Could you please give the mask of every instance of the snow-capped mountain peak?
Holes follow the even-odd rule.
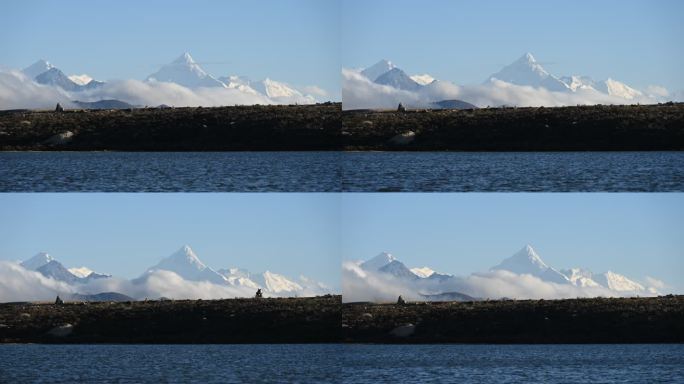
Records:
[[[507,260],[513,260],[523,262],[527,262],[531,264],[540,269],[546,269],[550,267],[542,260],[531,245],[527,244],[519,251]]]
[[[380,272],[387,273],[399,278],[413,280],[420,278],[409,269],[401,262],[397,260],[393,260],[393,261],[379,269]]]
[[[68,271],[74,275],[80,278],[85,278],[89,276],[90,274],[94,273],[94,271],[86,267],[77,267],[79,268],[73,267],[75,268],[68,268]]]
[[[551,282],[564,284],[570,282],[564,274],[549,266],[542,260],[532,246],[528,244],[515,254],[504,260],[499,264],[491,268],[493,270],[506,270],[518,274],[529,274]]]
[[[612,96],[617,96],[626,99],[630,100],[642,95],[641,92],[619,81],[615,80],[609,77],[608,79],[600,83],[596,86],[597,90]]]
[[[189,88],[208,87],[226,87],[224,83],[218,80],[206,72],[197,64],[189,53],[185,52],[171,63],[163,66],[156,72],[147,77],[147,81],[158,81],[175,83]]]
[[[577,268],[572,268],[568,269],[559,271],[566,276],[573,285],[581,287],[596,287],[600,286],[597,282],[593,280],[593,273],[587,269]]]
[[[82,74],[80,75],[69,75],[68,78],[75,83],[79,85],[84,86],[88,84],[95,79],[92,78],[92,77],[86,74]]]
[[[22,72],[31,79],[35,79],[35,77],[55,67],[47,61],[43,59],[40,59],[28,67],[24,68]]]
[[[559,78],[568,85],[569,89],[575,92],[579,90],[595,90],[595,86],[596,82],[588,76],[583,76],[574,75],[570,76],[566,76]]]
[[[177,64],[185,64],[190,65],[195,64],[195,62],[189,52],[185,52],[172,62],[172,63]]]
[[[286,278],[285,276],[270,272],[271,271],[265,271],[261,276],[263,280],[263,285],[268,291],[278,293],[282,292],[302,290],[303,288],[298,284]]]
[[[54,258],[45,252],[41,252],[26,260],[20,264],[25,268],[31,270],[36,270],[54,260]]]
[[[387,85],[397,89],[411,91],[415,91],[421,88],[422,86],[407,75],[404,71],[396,67],[378,77],[375,81],[375,83],[383,85]]]
[[[35,81],[41,84],[46,85],[50,85],[59,87],[66,91],[77,91],[81,90],[81,86],[74,82],[59,69],[54,66],[47,71],[40,74],[35,77]]]
[[[296,95],[303,96],[300,92],[296,90],[284,83],[276,81],[266,78],[260,83],[263,84],[263,93],[269,97],[275,98],[282,97],[290,97]]]
[[[36,269],[36,270],[46,277],[65,282],[70,283],[74,283],[79,282],[80,278],[72,273],[67,269],[59,262],[53,259],[46,264]]]
[[[156,265],[148,269],[146,273],[150,273],[157,270],[165,270],[173,272],[177,274],[185,279],[193,281],[201,281],[206,280],[218,284],[225,284],[226,280],[223,275],[206,266],[197,256],[194,252],[188,245],[185,245],[171,255],[163,259]]]
[[[437,80],[429,74],[422,74],[420,75],[414,75],[410,76],[411,79],[417,83],[421,85],[427,85],[432,83]]]
[[[373,82],[382,75],[397,67],[393,63],[387,60],[383,59],[375,64],[361,71],[361,74]]]
[[[176,252],[168,258],[173,259],[180,261],[184,261],[194,266],[199,270],[206,268],[206,266],[202,263],[189,245],[184,245]]]
[[[373,258],[364,262],[360,264],[360,267],[367,270],[374,271],[378,270],[383,267],[396,260],[396,258],[391,254],[386,252],[382,252]]]
[[[612,290],[624,292],[634,292],[636,293],[645,291],[645,287],[636,282],[631,280],[625,276],[611,271],[608,271],[593,278],[600,284]]]
[[[519,85],[545,88],[551,91],[565,91],[569,90],[569,86],[556,77],[547,72],[542,65],[538,63],[532,54],[528,52],[511,64],[506,66],[498,72],[490,76],[486,83],[495,79],[514,84]]]
[[[430,268],[426,266],[421,268],[417,267],[415,268],[411,268],[410,271],[419,277],[423,278],[427,278],[434,274],[436,272]]]
[[[518,60],[523,60],[531,64],[535,64],[537,63],[536,60],[532,54],[533,53],[527,52]]]

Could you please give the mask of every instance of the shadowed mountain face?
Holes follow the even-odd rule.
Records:
[[[80,85],[73,81],[60,70],[52,66],[50,69],[36,76],[35,81],[40,84],[55,86],[70,92],[77,92],[94,89],[104,85],[103,82],[92,80],[88,83],[84,85]]]
[[[421,88],[421,85],[416,82],[412,79],[402,70],[398,68],[394,68],[389,71],[385,73],[378,77],[374,82],[378,84],[390,86],[397,89],[411,91],[415,91]]]
[[[53,260],[35,270],[46,276],[56,280],[65,282],[71,284],[78,282],[81,279],[74,275],[65,268],[62,264],[55,260]]]
[[[373,82],[374,82],[382,75],[397,67],[389,61],[382,59],[377,63],[372,66],[365,69],[360,73]]]

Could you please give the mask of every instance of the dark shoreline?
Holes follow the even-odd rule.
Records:
[[[317,105],[216,107],[210,108],[149,108],[114,110],[69,110],[62,112],[17,110],[0,112],[0,151],[157,151],[162,152],[185,151],[508,151],[684,151],[684,103],[670,103],[654,105],[590,106],[540,108],[495,108],[464,110],[419,110],[402,112],[358,110],[342,111],[342,103],[326,103]]]
[[[493,108],[465,110],[417,110],[408,112],[355,110],[342,112],[344,148],[348,150],[456,151],[665,151],[684,151],[684,103],[668,103],[655,105],[592,106],[560,107]]]
[[[684,296],[668,296],[655,298],[607,298],[548,300],[513,300],[457,302],[408,303],[404,305],[359,303],[344,303],[342,311],[343,341],[353,343],[392,343],[407,344],[456,343],[481,344],[583,344],[684,343]]]
[[[0,343],[68,343],[146,344],[339,343],[369,344],[380,343],[419,344],[457,343],[472,344],[587,344],[684,343],[684,295],[649,298],[605,298],[550,300],[511,300],[460,302],[425,302],[404,304],[342,303],[340,295],[309,298],[194,300],[180,300],[52,304],[8,303],[0,304]]]
[[[0,151],[147,151],[171,152],[176,151],[285,151],[338,150],[340,145],[341,103],[325,103],[315,105],[214,107],[210,108],[150,108],[111,110],[69,110],[62,112],[40,111],[0,111]]]
[[[21,303],[0,303],[0,343],[66,343],[71,344],[88,343],[127,344],[179,344],[306,343],[331,343],[340,341],[340,317],[341,295],[306,298],[281,298],[206,300],[182,300],[70,303],[62,305]]]

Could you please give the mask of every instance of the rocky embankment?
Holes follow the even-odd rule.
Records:
[[[32,150],[87,151],[91,150],[138,151],[338,150],[463,151],[551,151],[684,150],[684,103],[669,103],[656,105],[588,106],[544,108],[500,108],[449,110],[372,111],[368,110],[342,111],[340,102],[314,105],[272,106],[245,106],[202,108],[140,108],[113,110],[30,111],[26,110],[0,111],[0,150]]]
[[[0,304],[0,342],[7,343],[655,343],[684,343],[684,296],[667,296],[652,298],[599,298],[556,300],[511,300],[456,302],[411,302],[403,304],[341,303],[341,295],[309,298],[231,299],[219,300],[168,300],[113,302],[74,302],[61,304],[11,303]]]
[[[202,108],[148,108],[105,110],[32,111],[26,110],[0,111],[0,150],[45,150],[78,151],[106,150],[119,151],[220,151],[243,150],[340,150],[341,103],[326,103],[313,105],[271,106],[245,106]]]
[[[367,343],[664,343],[684,343],[684,296],[669,296],[650,298],[604,298],[553,300],[517,300],[458,302],[436,302],[396,304],[343,303],[342,316],[343,338],[344,342]]]
[[[341,296],[324,296],[312,298],[274,298],[252,299],[137,301],[121,302],[66,303],[61,305],[49,304],[15,303],[0,304],[0,342],[9,343],[235,343],[317,343],[338,342],[341,338]]]
[[[421,110],[401,112],[391,111],[343,111],[343,147],[348,150],[396,150],[417,151],[440,150],[471,151],[587,151],[684,150],[684,103],[668,103],[659,105],[587,106],[544,108],[497,108],[458,110]]]

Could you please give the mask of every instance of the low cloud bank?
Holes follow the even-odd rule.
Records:
[[[137,299],[156,299],[162,297],[177,299],[214,299],[244,297],[253,297],[256,291],[252,288],[237,286],[215,284],[205,281],[190,281],[184,279],[174,272],[163,270],[158,270],[148,273],[137,279],[129,280],[115,277],[94,279],[85,284],[70,284],[45,277],[41,273],[25,269],[17,263],[8,261],[0,261],[0,302],[29,301],[53,301],[57,295],[67,298],[73,294],[94,294],[104,292],[118,292]],[[312,286],[305,286],[303,290],[299,290],[295,292],[283,292],[279,294],[264,292],[264,296],[268,297],[305,296],[313,296],[331,292],[312,280],[304,278],[305,282],[311,282]]]
[[[54,108],[58,102],[66,106],[71,104],[71,100],[68,94],[60,89],[35,83],[29,79],[21,71],[8,71],[6,72],[0,72],[0,110],[12,109],[35,108]]]
[[[521,107],[534,106],[559,106],[609,104],[649,104],[676,99],[675,95],[671,95],[664,87],[652,86],[648,88],[647,95],[638,96],[630,100],[615,96],[610,96],[594,90],[586,89],[580,89],[575,92],[552,92],[545,89],[528,86],[521,86],[497,80],[481,85],[459,86],[446,81],[437,81],[424,86],[416,91],[401,90],[393,87],[374,83],[361,74],[357,70],[347,69],[342,69],[342,89],[343,109],[395,109],[400,102],[405,105],[416,108],[425,108],[435,101],[456,99],[468,102],[479,107],[517,106]]]
[[[310,96],[296,95],[271,98],[261,94],[242,91],[234,88],[206,87],[191,89],[174,83],[162,82],[147,82],[136,80],[114,80],[94,89],[77,92],[67,92],[58,87],[37,84],[20,71],[11,70],[0,72],[0,110],[13,109],[53,109],[58,102],[67,107],[74,107],[71,101],[97,101],[105,99],[115,99],[137,106],[156,106],[164,104],[177,107],[188,106],[194,107],[199,106],[211,107],[218,106],[268,104],[309,104],[316,101]],[[310,90],[322,97],[327,93],[321,88],[313,86]]]
[[[483,299],[489,298],[494,299],[506,298],[515,299],[556,299],[586,297],[613,297],[622,295],[627,296],[631,294],[618,292],[602,287],[580,287],[568,284],[560,284],[544,281],[534,276],[526,274],[517,274],[503,270],[498,270],[471,274],[465,277],[452,276],[444,280],[428,279],[405,280],[383,272],[370,272],[363,269],[353,262],[344,262],[342,266],[342,280],[343,302],[367,301],[376,302],[395,302],[399,295],[409,300],[425,300],[424,295],[436,294],[448,292],[456,292]]]

